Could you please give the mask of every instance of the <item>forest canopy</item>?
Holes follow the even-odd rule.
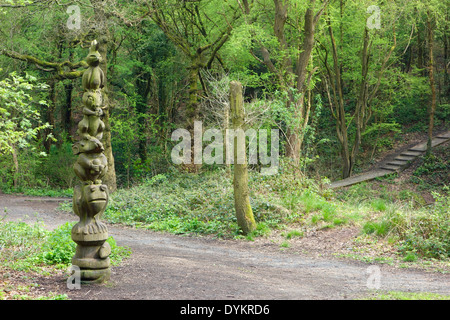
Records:
[[[181,168],[172,163],[170,156],[174,143],[170,135],[177,128],[193,129],[195,121],[202,121],[204,130],[214,128],[223,131],[229,126],[228,84],[235,79],[243,84],[249,129],[280,129],[280,154],[306,175],[324,177],[335,180],[358,173],[380,153],[392,147],[401,132],[427,132],[431,136],[435,126],[445,126],[450,115],[449,40],[449,1],[431,0],[384,1],[328,0],[169,0],[106,1],[2,0],[0,5],[0,144],[0,189],[51,186],[57,188],[71,188],[76,180],[70,168],[75,160],[70,147],[77,137],[76,124],[81,120],[81,76],[87,66],[85,59],[91,41],[97,39],[103,59],[101,66],[107,78],[104,146],[110,167],[106,179],[111,188],[128,187],[145,179],[172,170],[196,171],[200,168]],[[200,170],[214,170],[214,166],[203,165]],[[250,169],[259,170],[261,165],[252,165]]]

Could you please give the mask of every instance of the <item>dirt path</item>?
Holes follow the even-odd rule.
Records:
[[[398,269],[384,265],[377,266],[380,272],[368,269],[369,264],[334,258],[328,254],[326,243],[334,244],[333,239],[318,239],[322,257],[318,256],[317,252],[303,253],[294,250],[280,251],[280,245],[264,239],[254,242],[178,236],[111,225],[108,229],[119,245],[129,246],[133,253],[121,266],[113,268],[111,281],[107,284],[84,286],[79,290],[67,290],[64,277],[43,279],[43,283],[66,294],[72,299],[114,299],[209,300],[285,299],[290,300],[313,299],[351,299],[364,296],[371,292],[370,284],[376,283],[369,280],[379,275],[380,291],[431,292],[450,295],[450,275],[413,270]],[[7,208],[6,220],[20,220],[31,223],[40,220],[48,227],[53,228],[69,221],[78,221],[76,216],[56,210],[58,202],[53,199],[0,194],[0,210]]]

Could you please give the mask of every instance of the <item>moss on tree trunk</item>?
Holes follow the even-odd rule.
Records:
[[[248,182],[248,174],[245,151],[243,155],[239,155],[239,158],[244,161],[238,161],[238,149],[237,142],[241,140],[235,137],[234,150],[234,194],[236,215],[238,224],[244,234],[248,234],[256,229],[256,224],[250,204]],[[232,121],[233,129],[236,130],[240,129],[244,130],[244,111],[242,90],[242,86],[239,82],[233,81],[230,85],[230,101]]]

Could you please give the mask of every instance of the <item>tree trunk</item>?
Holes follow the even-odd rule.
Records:
[[[107,185],[110,192],[114,192],[117,188],[115,168],[114,158],[112,150],[111,137],[110,114],[109,104],[108,99],[108,95],[107,80],[105,86],[102,91],[105,106],[103,119],[102,119],[105,125],[105,129],[103,135],[103,140],[102,142],[105,148],[104,153],[107,159],[108,165],[108,169],[103,179],[104,183]],[[102,57],[102,62],[100,63],[100,67],[104,73],[105,79],[107,79],[107,50],[108,36],[100,36],[98,40],[99,46],[98,50]]]
[[[198,117],[198,108],[199,104],[198,99],[198,94],[199,68],[195,64],[195,62],[193,62],[189,70],[189,97],[187,106],[186,110],[187,124],[188,130],[193,128],[194,121],[196,121]]]
[[[248,234],[256,229],[256,224],[250,203],[249,195],[247,163],[245,152],[238,157],[238,144],[241,139],[235,139],[234,148],[234,194],[236,215],[238,224],[244,234]],[[240,129],[244,130],[244,121],[245,121],[242,86],[239,82],[234,81],[230,83],[230,101],[232,122],[234,130]],[[243,159],[242,163],[238,163],[238,158]],[[245,138],[243,140],[245,144]]]
[[[444,62],[448,62],[450,57],[449,52],[449,43],[450,39],[448,35],[449,23],[448,18],[448,14],[447,17],[447,23],[444,30],[443,40],[444,44]],[[444,94],[445,96],[449,97],[450,95],[450,76],[449,63],[444,63],[444,90],[446,90]]]
[[[419,24],[417,27],[417,42],[418,50],[417,67],[422,70],[420,72],[423,77],[424,75],[424,73],[422,69],[424,68],[424,42],[422,38],[422,34]]]
[[[73,137],[73,133],[77,130],[74,127],[72,123],[72,99],[73,85],[72,81],[71,81],[64,85],[65,95],[65,105],[61,110],[61,119],[63,124],[63,128],[70,138]]]
[[[15,189],[16,187],[17,189],[18,185],[19,165],[18,160],[17,150],[15,145],[11,145],[12,150],[13,164],[13,171],[14,169],[13,176],[13,185]]]
[[[45,129],[43,143],[45,149],[47,154],[51,153],[50,152],[50,148],[52,144],[52,140],[48,138],[49,134],[55,129],[55,120],[54,113],[56,105],[56,80],[52,79],[54,80],[51,80],[49,86],[50,84],[49,104],[46,113],[46,120],[51,126],[51,128]]]
[[[227,149],[226,144],[228,140],[227,131],[228,128],[229,130],[229,112],[230,108],[228,104],[225,104],[224,109],[223,127],[224,137],[224,141],[223,156],[225,160],[226,158],[226,151]],[[228,177],[231,177],[231,164],[227,161],[225,161],[226,169],[226,173]]]
[[[429,58],[429,78],[431,90],[431,104],[429,107],[429,121],[428,132],[427,151],[427,155],[431,154],[432,150],[432,143],[434,123],[434,117],[436,106],[436,92],[434,74],[434,61],[433,52],[434,38],[433,27],[430,12],[428,12],[427,26],[428,28],[428,36]]]
[[[136,104],[136,109],[139,114],[146,115],[151,113],[149,106],[149,96],[151,88],[151,84],[153,80],[153,76],[152,73],[144,72],[142,80],[138,79],[136,82],[137,92],[140,98]],[[138,151],[139,157],[144,164],[147,159],[147,144],[149,135],[148,124],[148,120],[144,118],[142,124],[141,129],[141,133],[138,138]]]
[[[300,48],[300,52],[296,64],[295,75],[297,92],[301,95],[300,101],[296,103],[291,100],[290,105],[295,107],[294,114],[302,120],[298,127],[288,129],[287,134],[288,141],[286,155],[294,160],[295,164],[299,163],[300,154],[303,142],[304,134],[304,130],[309,120],[309,107],[305,105],[305,95],[310,81],[306,79],[308,74],[307,67],[311,58],[311,54],[314,47],[315,26],[320,15],[314,16],[314,5],[315,1],[311,0],[305,13],[304,32],[304,38]],[[292,63],[290,59],[286,59],[286,71],[292,73]],[[283,41],[285,42],[283,34]]]
[[[341,145],[342,173],[342,178],[344,179],[350,176],[352,171],[353,166],[348,137],[348,132],[343,94],[343,84],[341,75],[342,65],[339,60],[337,47],[332,27],[330,22],[328,19],[328,29],[332,48],[332,52],[334,68],[334,81],[332,78],[331,70],[327,67],[328,74],[333,90],[333,95],[330,94],[327,88],[330,104],[332,104],[332,98],[336,107],[336,112],[331,105],[333,114],[336,119],[336,131],[338,139]]]
[[[297,133],[295,129],[288,128],[287,132],[286,133],[288,142],[286,145],[286,157],[291,158],[295,165],[299,164],[300,157],[301,145],[300,137]]]

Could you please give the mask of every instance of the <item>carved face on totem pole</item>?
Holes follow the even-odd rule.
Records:
[[[74,213],[80,217],[80,222],[74,226],[74,233],[82,234],[95,234],[107,231],[106,230],[106,226],[97,219],[103,214],[108,202],[109,197],[107,185],[101,184],[92,184],[90,185],[77,186],[74,190],[74,197],[73,205]]]
[[[108,201],[108,197],[107,186],[102,184],[94,185],[86,185],[82,187],[81,192],[81,197],[82,201],[81,204],[87,212],[90,217],[94,217],[104,212]]]

